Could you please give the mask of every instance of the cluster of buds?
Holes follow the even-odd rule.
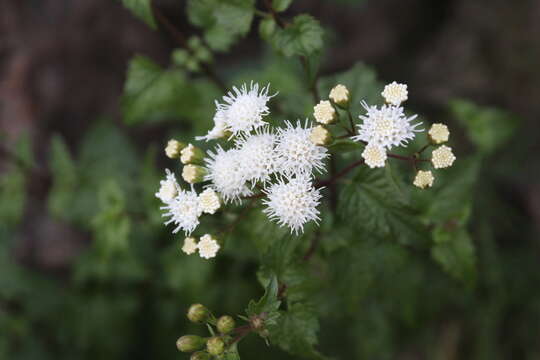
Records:
[[[196,335],[186,335],[182,336],[177,340],[176,345],[179,351],[188,353],[192,353],[190,360],[203,360],[218,359],[223,357],[228,352],[235,341],[232,335],[237,331],[235,321],[230,315],[224,315],[218,318],[215,317],[208,308],[201,304],[192,304],[188,310],[187,317],[191,322],[198,324],[206,324],[210,336],[204,337]],[[240,332],[244,331],[243,328],[238,328]]]

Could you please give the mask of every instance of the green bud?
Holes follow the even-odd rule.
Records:
[[[205,152],[197,147],[196,147],[191,144],[189,144],[181,150],[180,155],[181,153],[180,159],[183,165],[184,164],[196,164],[201,163],[204,158],[205,153],[203,153]]]
[[[177,49],[172,52],[172,62],[176,65],[181,66],[185,66],[185,65],[189,58],[189,54],[186,50],[182,49]]]
[[[225,344],[223,340],[219,337],[213,337],[209,339],[206,341],[207,350],[211,355],[218,356],[222,354],[224,352],[225,348]]]
[[[176,345],[179,351],[184,352],[193,352],[199,350],[203,348],[205,344],[205,339],[199,336],[193,335],[186,335],[181,337],[177,340]]]
[[[190,360],[209,360],[211,359],[211,355],[208,353],[204,351],[197,351],[191,355]]]
[[[201,39],[197,36],[191,36],[188,40],[188,45],[190,48],[195,50],[196,49],[200,48],[202,45]]]
[[[231,332],[235,327],[235,323],[234,319],[230,316],[228,315],[224,315],[219,318],[217,322],[217,328],[219,332],[223,334],[227,334]]]
[[[207,48],[202,47],[196,50],[194,55],[196,59],[203,63],[208,63],[212,62],[213,59],[212,54]]]
[[[254,330],[259,331],[263,329],[264,327],[264,321],[261,317],[257,316],[255,316],[250,319],[251,326]]]
[[[185,64],[185,67],[190,71],[196,73],[200,71],[201,69],[199,63],[197,59],[193,57],[189,57],[191,58],[188,58]]]
[[[202,323],[206,322],[209,318],[210,316],[210,312],[204,305],[200,304],[192,304],[187,312],[187,316],[190,321],[196,323]]]

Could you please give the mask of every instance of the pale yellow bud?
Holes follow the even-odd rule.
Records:
[[[181,150],[187,146],[183,143],[173,139],[172,139],[170,140],[169,140],[165,149],[166,156],[172,159],[178,158],[180,155]]]
[[[318,103],[314,108],[314,116],[317,122],[324,124],[331,124],[337,122],[337,115],[336,111],[329,100],[325,100]]]
[[[417,173],[413,183],[416,186],[422,189],[424,189],[433,185],[434,177],[431,171],[427,171],[419,170]]]
[[[428,132],[428,136],[430,140],[433,144],[441,144],[447,142],[449,138],[449,134],[450,134],[447,126],[443,124],[439,123],[435,123],[437,124],[433,124]]]
[[[338,84],[331,90],[329,96],[332,101],[336,104],[342,107],[347,107],[349,103],[350,99],[350,95],[348,90],[344,85]]]
[[[185,165],[182,172],[182,176],[185,181],[191,184],[194,184],[203,181],[206,174],[206,169],[201,166],[190,164],[186,165]]]
[[[310,140],[315,144],[320,146],[324,146],[328,145],[333,141],[332,136],[329,130],[322,125],[318,125],[312,129],[312,131],[310,135]]]
[[[181,153],[180,159],[183,164],[189,164],[198,163],[202,162],[202,161],[204,157],[204,152],[200,149],[196,147],[191,144],[188,144],[185,148],[181,150],[180,155]]]

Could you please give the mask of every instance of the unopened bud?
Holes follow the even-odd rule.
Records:
[[[189,143],[186,147],[181,150],[180,155],[181,153],[180,159],[183,164],[186,164],[201,163],[204,157],[204,152],[200,149],[196,147]]]
[[[197,351],[191,355],[190,360],[210,360],[212,356],[208,353],[204,351]]]
[[[225,348],[225,344],[223,340],[219,337],[213,337],[209,339],[206,341],[207,350],[211,355],[218,356],[222,354],[224,352]]]
[[[188,164],[183,167],[182,176],[185,181],[191,184],[193,184],[198,183],[203,181],[206,174],[207,173],[205,168],[201,166],[190,164]]]
[[[250,322],[251,326],[254,330],[258,331],[262,330],[264,327],[264,321],[261,317],[257,316],[255,316],[250,319]]]
[[[165,149],[166,156],[172,159],[178,158],[180,156],[181,150],[185,148],[186,144],[183,143],[173,139],[169,140]]]
[[[319,126],[314,127],[310,135],[310,140],[315,144],[321,146],[325,146],[331,144],[333,140],[332,135],[328,129],[321,125],[317,125]]]
[[[330,101],[326,100],[320,102],[314,106],[314,116],[317,122],[321,123],[326,125],[334,123],[337,121],[337,114],[335,109],[332,105]]]
[[[193,352],[199,350],[203,348],[205,344],[205,339],[199,336],[195,335],[186,335],[181,337],[177,340],[176,345],[179,351],[184,352]]]
[[[332,101],[337,105],[344,108],[348,107],[350,99],[349,91],[348,90],[344,85],[338,84],[331,90],[329,96]]]
[[[187,312],[187,316],[190,321],[196,323],[202,323],[206,322],[209,318],[210,316],[210,312],[204,305],[200,304],[192,304]]]
[[[434,177],[431,171],[427,171],[419,170],[417,173],[413,182],[414,185],[419,188],[424,189],[432,186],[434,181]]]
[[[234,328],[235,326],[235,322],[234,320],[231,316],[225,315],[219,318],[217,322],[217,328],[219,332],[223,334],[227,334],[231,332]]]
[[[450,134],[447,126],[443,124],[439,123],[434,123],[436,124],[433,124],[428,132],[428,137],[431,143],[434,144],[441,144],[447,142]]]

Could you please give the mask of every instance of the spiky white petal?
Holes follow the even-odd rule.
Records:
[[[199,201],[201,208],[204,213],[213,214],[220,208],[221,204],[219,197],[215,191],[210,188],[206,188],[199,196]]]
[[[364,159],[366,164],[371,168],[383,167],[385,166],[385,162],[387,158],[387,154],[384,148],[375,144],[368,144],[365,148],[361,155]]]
[[[394,81],[390,84],[386,85],[382,93],[381,94],[385,99],[387,103],[397,106],[408,99],[408,93],[406,84],[400,84]]]
[[[427,171],[419,170],[416,175],[413,184],[418,187],[422,189],[424,189],[432,186],[434,181],[434,177],[431,171]]]
[[[176,226],[172,233],[176,233],[180,230],[182,230],[189,235],[199,225],[199,217],[202,213],[202,209],[199,205],[198,196],[194,190],[184,191],[185,190],[180,190],[175,198],[165,206],[161,208],[167,211],[162,215],[169,218],[165,223],[165,225],[172,223]]]
[[[257,181],[265,182],[269,180],[272,173],[276,171],[276,164],[277,160],[275,151],[276,135],[272,134],[267,128],[257,129],[255,135],[243,135],[237,138],[236,145],[239,152],[242,171],[247,180],[252,182],[253,186]]]
[[[436,144],[441,144],[448,141],[450,133],[447,126],[443,124],[439,123],[434,123],[436,124],[433,124],[428,132],[428,135],[432,142]]]
[[[225,130],[230,130],[234,136],[240,133],[246,133],[267,123],[263,119],[264,116],[268,115],[269,111],[267,104],[268,100],[274,95],[268,95],[269,85],[260,89],[258,84],[251,82],[249,89],[247,84],[243,84],[241,88],[233,87],[233,92],[229,92],[223,99],[224,103],[221,104],[216,102],[217,111],[223,111],[223,115],[225,120]]]
[[[160,190],[154,195],[158,198],[165,204],[170,203],[178,193],[180,190],[180,186],[177,181],[176,178],[169,169],[166,169],[166,176],[165,180],[160,180]]]
[[[215,257],[220,248],[220,246],[216,239],[214,239],[211,235],[207,234],[205,234],[205,235],[201,237],[199,242],[198,245],[199,254],[202,258],[209,259]]]
[[[184,240],[183,246],[182,247],[182,251],[188,255],[190,255],[196,252],[198,248],[198,245],[195,238],[191,237],[186,237]]]
[[[418,116],[414,115],[408,118],[405,114],[402,107],[390,105],[384,105],[380,107],[367,105],[364,101],[362,104],[366,111],[366,115],[358,116],[363,120],[362,124],[357,125],[358,131],[358,135],[351,138],[355,141],[362,141],[378,145],[387,149],[390,149],[395,146],[401,146],[406,145],[408,141],[414,138],[416,132],[423,131],[417,128],[421,123],[412,124],[411,122]]]
[[[438,148],[432,152],[432,161],[431,159],[433,165],[436,169],[449,167],[452,165],[456,158],[453,153],[451,148],[445,145],[443,145]]]
[[[278,168],[280,172],[286,175],[301,173],[311,174],[314,169],[320,172],[324,172],[324,160],[328,155],[327,150],[324,146],[319,146],[313,143],[310,138],[313,128],[310,123],[306,120],[303,128],[299,120],[294,127],[289,121],[285,121],[287,127],[278,129],[277,143],[276,148],[276,154],[278,157]]]
[[[306,174],[300,174],[285,179],[281,178],[267,189],[264,190],[268,197],[263,202],[267,207],[262,211],[268,215],[270,219],[275,221],[281,226],[285,226],[289,227],[291,231],[296,233],[303,232],[303,225],[312,220],[316,222],[319,220],[319,212],[317,209],[321,199],[320,189],[316,189],[313,185],[311,180]]]
[[[212,129],[204,136],[196,136],[195,139],[198,140],[204,140],[206,141],[219,139],[225,137],[227,132],[226,114],[227,113],[223,110],[218,109],[215,114],[213,118],[214,125]]]
[[[231,201],[238,201],[243,196],[251,195],[252,193],[246,184],[247,179],[243,171],[243,167],[240,161],[241,160],[240,151],[236,149],[224,150],[218,145],[215,152],[208,152],[209,156],[205,160],[207,171],[204,180],[212,182],[211,187],[221,195],[226,204]]]

